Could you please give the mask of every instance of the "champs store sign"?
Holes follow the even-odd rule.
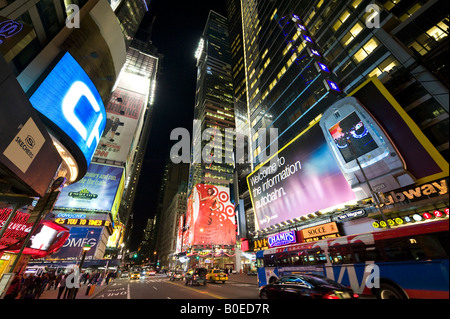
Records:
[[[392,191],[389,193],[381,194],[380,202],[386,205],[394,205],[398,203],[413,202],[429,198],[436,197],[448,194],[448,178],[440,180],[412,188],[404,189],[402,190]]]

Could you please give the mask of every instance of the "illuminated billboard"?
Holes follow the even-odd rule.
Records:
[[[59,133],[63,141],[77,159],[78,164],[83,166],[80,169],[81,175],[89,165],[99,142],[106,123],[106,114],[102,99],[95,86],[86,73],[71,55],[67,52],[56,65],[37,89],[31,96],[30,101],[34,108],[44,116],[48,125]],[[80,162],[82,157],[84,161]]]
[[[81,259],[82,252],[82,248],[87,244],[91,246],[91,248],[86,254],[86,260],[92,260],[94,256],[101,241],[102,232],[103,228],[87,227],[71,227],[70,230],[69,236],[64,243],[59,251],[56,252],[46,258],[48,260],[77,260]]]
[[[55,205],[55,209],[63,210],[80,209],[92,211],[110,212],[119,187],[123,172],[123,168],[94,163],[89,166],[88,171],[80,181],[63,188],[59,197]]]
[[[417,185],[430,182],[438,179],[448,177],[449,173],[449,164],[406,112],[404,109],[405,105],[401,106],[379,80],[375,77],[368,80],[348,95],[357,99],[367,110],[374,119],[382,126],[383,130],[395,146],[404,161],[408,171],[416,178],[415,183]],[[386,191],[386,189],[381,187],[375,191]]]
[[[106,108],[106,114],[107,118],[105,128],[101,136],[100,143],[94,155],[95,157],[114,161],[125,162],[129,153],[135,135],[142,122],[142,113],[145,108],[147,99],[146,95],[141,94],[120,88],[116,88],[112,94],[109,102]]]
[[[190,223],[191,232],[190,236],[190,245],[235,245],[236,241],[236,234],[235,211],[234,205],[230,201],[230,197],[229,188],[203,184],[197,184],[193,191],[192,202],[187,204],[192,204],[191,210],[188,208],[192,213]]]
[[[259,167],[247,177],[248,184],[257,223],[259,229],[266,228],[284,221],[300,217],[329,207],[355,200],[355,195],[340,169],[327,145],[325,138],[317,121],[279,151],[276,162]]]

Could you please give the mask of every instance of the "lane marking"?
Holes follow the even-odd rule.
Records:
[[[130,294],[130,286],[128,283],[127,288],[127,299],[131,299]]]
[[[184,285],[177,284],[169,281],[167,283],[178,286],[179,287],[187,289],[194,291],[198,293],[205,294],[214,298],[219,299],[229,299],[225,297],[224,297],[214,294],[210,293],[207,291],[200,291],[191,287]]]

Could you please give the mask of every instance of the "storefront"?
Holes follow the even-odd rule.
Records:
[[[399,189],[380,196],[382,203],[380,209],[373,207],[339,214],[333,218],[342,228],[345,235],[349,235],[358,233],[383,230],[382,229],[403,227],[420,223],[428,223],[448,218],[449,214],[448,182],[446,178],[428,183],[416,186]],[[385,217],[382,217],[380,210]]]

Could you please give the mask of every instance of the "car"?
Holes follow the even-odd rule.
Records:
[[[175,270],[177,271],[172,271],[169,279],[170,281],[183,280],[184,276],[184,272],[180,270]]]
[[[136,279],[140,279],[140,272],[138,271],[133,271],[130,275],[130,280]]]
[[[350,288],[342,285],[323,276],[312,274],[296,274],[282,277],[273,283],[260,287],[260,298],[263,299],[352,299],[360,297]]]
[[[152,270],[148,271],[147,270],[147,275],[150,276],[155,276],[156,275],[156,271]]]
[[[228,276],[223,270],[219,269],[210,269],[206,275],[206,279],[213,283],[220,281],[223,283],[224,283],[228,280]]]
[[[128,278],[129,276],[129,272],[125,271],[121,273],[121,278]]]
[[[206,285],[206,276],[207,272],[208,272],[206,268],[195,268],[188,270],[185,275],[185,285],[191,285],[191,286],[195,284],[199,285],[201,284]]]

